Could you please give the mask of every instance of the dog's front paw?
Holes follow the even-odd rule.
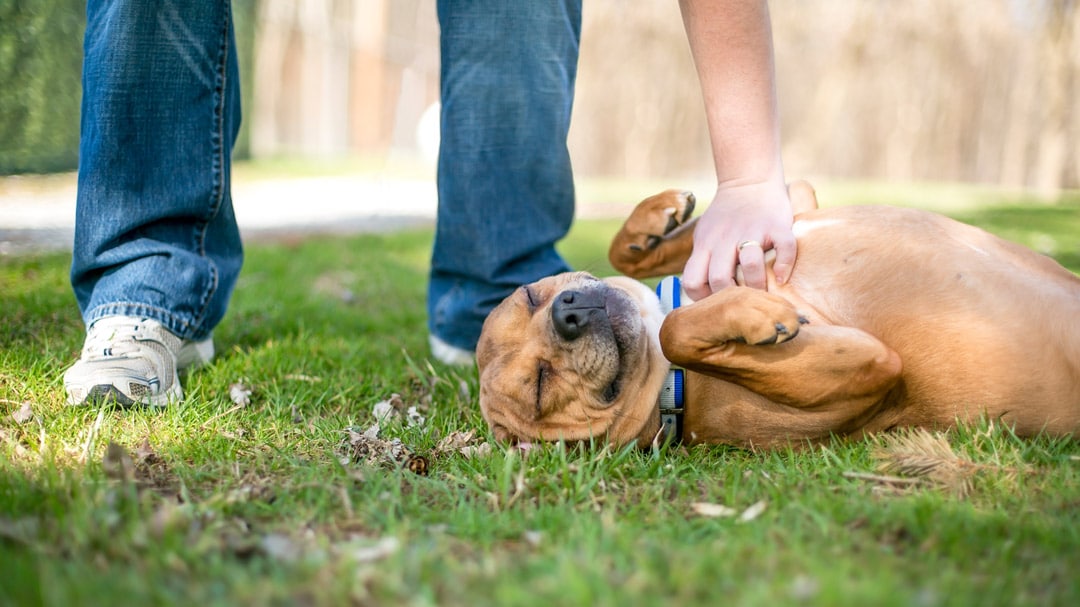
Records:
[[[690,191],[668,190],[648,198],[639,203],[624,224],[624,230],[629,239],[628,248],[632,251],[652,250],[658,246],[664,237],[688,221],[692,215],[696,202],[695,196]]]
[[[761,291],[744,287],[731,287],[739,291],[739,303],[725,308],[734,334],[732,341],[753,345],[761,346],[778,344],[793,339],[799,332],[801,325],[809,323],[807,319],[799,313],[790,302],[780,297]]]

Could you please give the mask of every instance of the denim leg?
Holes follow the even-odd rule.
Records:
[[[555,250],[555,243],[567,234],[574,212],[574,188],[567,142],[580,39],[581,0],[439,0],[437,8],[441,31],[441,143],[438,168],[439,207],[428,294],[429,331],[447,343],[467,350],[475,347],[483,321],[492,308],[518,286],[570,268]]]
[[[240,122],[239,80],[229,0],[88,0],[85,45],[76,228],[70,281],[87,325],[104,316],[121,314],[153,318],[182,338],[199,339],[208,335],[224,314],[242,262],[242,248],[230,197],[230,155]]]

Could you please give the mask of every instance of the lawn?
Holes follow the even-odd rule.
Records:
[[[445,367],[427,360],[424,297],[430,230],[403,233],[251,244],[232,308],[215,336],[219,357],[185,379],[186,402],[163,410],[66,407],[59,377],[80,349],[83,330],[67,285],[66,254],[0,259],[0,604],[27,605],[722,605],[1078,605],[1080,595],[1080,443],[1050,439],[1020,440],[998,425],[977,424],[942,437],[910,435],[928,475],[903,466],[905,442],[887,438],[763,454],[718,447],[642,450],[554,445],[523,451],[494,444],[478,412],[476,372]],[[1003,198],[956,215],[1055,256],[1080,272],[1080,200],[1044,206]],[[607,274],[606,247],[616,222],[581,221],[562,247],[576,267]]]

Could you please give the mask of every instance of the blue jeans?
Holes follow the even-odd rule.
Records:
[[[229,0],[88,0],[85,41],[83,109],[76,225],[71,281],[86,324],[104,316],[120,314],[153,318],[184,339],[207,337],[224,315],[242,263],[242,248],[230,198],[230,155],[240,121],[239,82]],[[439,208],[429,288],[429,330],[452,345],[472,349],[487,312],[516,286],[568,268],[553,246],[567,232],[573,213],[573,185],[566,145],[580,31],[580,0],[439,0],[442,49],[442,144],[439,163]]]
[[[155,319],[181,338],[200,339],[207,336],[223,316],[241,266],[242,248],[230,197],[230,155],[240,122],[239,81],[229,0],[89,0],[84,44],[83,91],[76,224],[71,275],[72,285],[86,324],[108,315],[132,315]]]
[[[438,168],[439,207],[428,289],[428,331],[453,346],[474,349],[483,323],[489,311],[518,286],[570,268],[555,250],[555,243],[567,234],[574,212],[574,189],[567,143],[580,40],[581,0],[456,1],[439,0],[438,13],[441,31],[441,143]]]

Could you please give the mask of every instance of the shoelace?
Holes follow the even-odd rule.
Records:
[[[127,320],[104,319],[96,323],[84,347],[84,354],[94,358],[106,358],[121,357],[139,352],[140,348],[136,342],[136,338],[145,334],[142,323],[133,323]]]

